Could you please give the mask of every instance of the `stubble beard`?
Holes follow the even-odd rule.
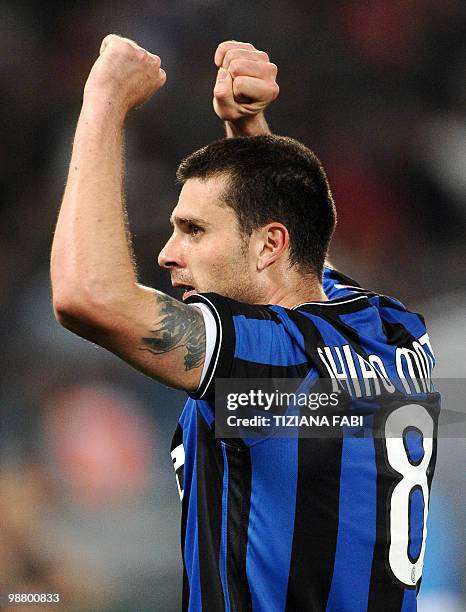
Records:
[[[214,291],[224,296],[237,301],[250,304],[260,304],[264,303],[264,295],[259,283],[253,278],[245,256],[242,252],[238,257],[228,263],[218,264],[213,264],[211,269],[215,287]]]

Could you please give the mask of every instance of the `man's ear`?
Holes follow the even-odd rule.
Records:
[[[265,269],[285,254],[289,246],[289,234],[287,229],[282,223],[276,222],[271,222],[257,231],[258,245],[257,270],[260,271]]]

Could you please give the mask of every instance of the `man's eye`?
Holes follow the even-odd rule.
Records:
[[[189,232],[192,236],[196,236],[200,234],[202,232],[202,228],[199,227],[199,226],[192,224],[190,224],[189,227]]]

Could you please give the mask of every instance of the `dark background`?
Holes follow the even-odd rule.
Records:
[[[425,313],[438,359],[438,377],[465,378],[464,337],[466,174],[466,4],[461,0],[286,1],[144,0],[140,2],[0,2],[0,201],[1,209],[0,326],[2,331],[0,410],[0,571],[2,592],[61,592],[67,610],[176,610],[181,591],[178,535],[179,505],[169,452],[170,440],[185,397],[137,374],[111,355],[70,335],[54,322],[51,306],[48,267],[50,243],[64,184],[84,82],[104,36],[112,31],[128,37],[161,56],[168,77],[166,86],[149,104],[129,117],[127,131],[127,200],[141,282],[171,293],[167,275],[156,268],[156,256],[169,234],[168,216],[177,199],[175,171],[182,156],[224,134],[211,106],[215,47],[224,39],[251,41],[279,66],[280,97],[267,114],[273,131],[298,138],[314,150],[326,166],[338,210],[339,224],[331,254],[331,261],[366,287],[398,297],[410,308]],[[421,611],[460,611],[464,603],[464,439],[440,441],[437,477],[434,481]]]

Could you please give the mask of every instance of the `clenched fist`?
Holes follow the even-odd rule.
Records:
[[[166,83],[166,73],[161,67],[161,58],[147,51],[131,40],[111,34],[103,39],[100,50],[100,55],[92,67],[85,86],[84,95],[101,98],[115,106],[124,113],[143,104]]]
[[[213,93],[213,104],[216,114],[223,120],[232,122],[260,113],[278,96],[279,88],[276,79],[278,69],[276,65],[270,62],[267,53],[257,50],[252,44],[233,41],[221,42],[216,51],[214,58],[218,71]]]

